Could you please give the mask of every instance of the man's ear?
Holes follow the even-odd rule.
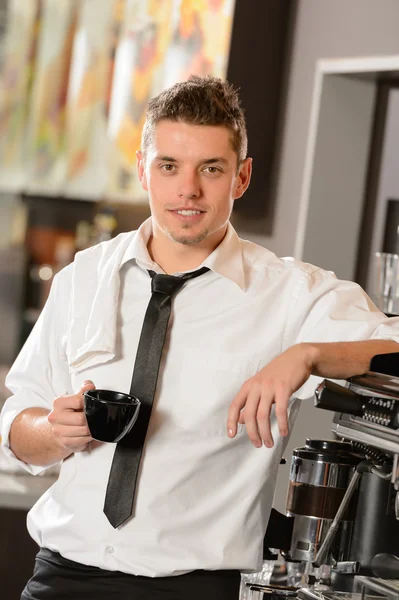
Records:
[[[234,199],[238,199],[244,194],[248,187],[250,182],[252,170],[252,158],[247,158],[242,163],[237,177],[234,195]]]
[[[146,179],[145,167],[144,158],[142,153],[139,149],[137,152],[136,150],[136,158],[138,174],[140,181],[142,186],[145,191],[148,191],[147,178]]]

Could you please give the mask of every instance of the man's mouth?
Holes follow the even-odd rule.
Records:
[[[172,212],[176,212],[178,214],[185,216],[192,216],[202,214],[204,211],[189,209],[179,209]]]

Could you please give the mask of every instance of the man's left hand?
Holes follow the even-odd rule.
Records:
[[[245,424],[248,435],[254,446],[258,448],[262,446],[262,440],[266,447],[272,447],[274,442],[271,431],[270,420],[272,405],[275,404],[275,411],[280,435],[284,436],[288,435],[288,406],[291,395],[299,389],[307,380],[312,372],[313,365],[311,348],[309,344],[299,344],[293,346],[275,358],[255,375],[245,382],[229,407],[227,428],[229,437],[235,437],[237,430],[237,423]]]

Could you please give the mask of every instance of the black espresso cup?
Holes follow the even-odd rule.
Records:
[[[91,435],[96,441],[116,443],[130,431],[137,419],[140,408],[140,401],[136,398],[127,394],[103,389],[95,389],[84,392],[84,409],[87,422]]]

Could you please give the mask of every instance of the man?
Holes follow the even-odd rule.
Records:
[[[150,102],[137,162],[140,180],[149,197],[152,217],[138,229],[76,255],[75,261],[55,278],[49,299],[34,330],[10,372],[6,383],[14,395],[6,402],[2,417],[3,450],[32,474],[61,461],[60,478],[29,512],[27,529],[40,546],[35,572],[21,597],[26,600],[75,598],[168,599],[199,598],[237,600],[241,570],[258,570],[262,556],[262,545],[272,501],[277,468],[297,411],[297,397],[311,397],[316,384],[311,375],[343,379],[367,371],[373,355],[398,351],[399,323],[379,312],[356,283],[338,281],[331,273],[303,263],[280,259],[266,249],[239,239],[229,222],[234,201],[242,197],[250,182],[252,159],[248,158],[245,122],[236,91],[216,78],[194,78],[174,86]],[[186,283],[174,299],[139,476],[132,517],[114,529],[103,512],[105,492],[116,445],[92,441],[83,412],[83,392],[95,387],[128,392],[144,316],[151,293],[150,271],[180,276],[205,266],[209,270]]]

